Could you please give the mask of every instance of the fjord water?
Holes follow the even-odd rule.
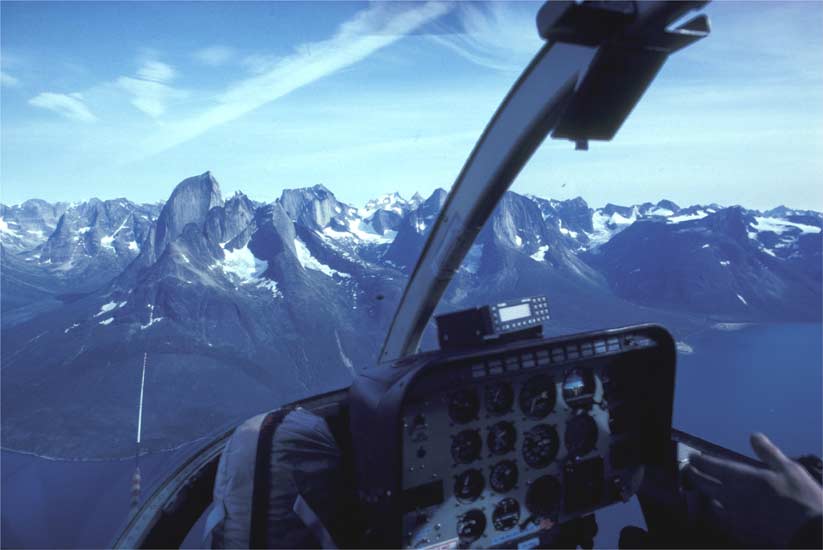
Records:
[[[737,451],[749,454],[748,434],[755,430],[765,432],[791,456],[807,453],[821,454],[823,425],[821,406],[823,402],[823,348],[820,324],[768,324],[737,327],[734,331],[709,328],[685,340],[694,353],[679,355],[674,420],[676,427]],[[135,467],[132,460],[100,462],[58,461],[2,451],[2,544],[3,548],[82,547],[106,547],[124,522],[128,511],[130,481]],[[620,528],[628,522],[638,523],[639,507],[633,502],[597,514],[601,532],[596,542],[602,547],[615,547]],[[145,492],[198,446],[193,444],[170,453],[160,453],[141,458]],[[194,544],[201,540],[199,533],[191,539]],[[89,437],[102,437],[106,434],[89,434]]]
[[[694,354],[681,354],[678,359],[674,427],[750,456],[749,434],[758,431],[765,433],[791,457],[811,453],[820,456],[823,445],[823,340],[820,324],[776,324],[750,325],[732,330],[708,330],[687,341],[694,349]]]

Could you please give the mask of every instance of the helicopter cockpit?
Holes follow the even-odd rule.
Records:
[[[280,409],[310,411],[325,420],[342,454],[342,484],[346,513],[345,527],[332,533],[335,546],[427,548],[490,547],[592,547],[596,530],[595,511],[638,494],[649,533],[661,533],[685,546],[724,546],[729,540],[701,524],[700,502],[684,488],[680,472],[689,453],[697,452],[760,466],[759,462],[672,428],[676,357],[674,339],[658,325],[629,326],[562,337],[544,337],[541,328],[552,316],[551,294],[437,316],[438,350],[418,353],[421,338],[445,289],[505,191],[545,137],[572,141],[576,149],[586,150],[590,140],[611,140],[671,54],[709,35],[709,20],[704,14],[692,14],[707,2],[547,2],[538,13],[537,30],[546,42],[496,111],[449,193],[410,278],[380,354],[380,362],[359,372],[350,388],[306,399]],[[193,456],[143,502],[113,545],[119,548],[178,547],[210,503],[221,455],[231,430]],[[250,546],[265,546],[253,531],[260,524],[252,517]]]

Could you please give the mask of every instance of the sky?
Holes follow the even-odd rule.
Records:
[[[0,12],[0,201],[9,205],[33,198],[68,201],[123,197],[140,202],[165,200],[179,180],[211,170],[226,197],[239,189],[257,201],[274,201],[283,189],[324,184],[343,201],[358,206],[379,195],[396,191],[406,196],[450,187],[496,107],[541,45],[534,22],[540,3],[156,2],[3,2]],[[712,20],[712,35],[672,56],[613,141],[591,143],[589,151],[575,151],[569,142],[546,140],[516,180],[514,191],[561,199],[581,196],[594,206],[670,199],[682,205],[713,202],[765,209],[780,204],[823,211],[823,2],[715,2],[703,9]]]

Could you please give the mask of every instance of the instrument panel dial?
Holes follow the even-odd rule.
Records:
[[[460,516],[457,523],[457,534],[462,544],[469,544],[480,538],[483,534],[485,530],[487,522],[484,513],[478,509],[473,509]]]
[[[556,389],[554,381],[550,376],[544,375],[537,375],[526,381],[521,391],[519,399],[519,404],[522,411],[527,417],[534,419],[542,419],[552,412],[556,403]]]
[[[454,485],[454,494],[460,501],[468,502],[476,500],[481,494],[485,486],[485,480],[480,470],[474,469],[469,469],[456,477]]]
[[[457,424],[464,424],[476,419],[479,409],[479,401],[476,390],[472,388],[467,388],[456,391],[449,396],[448,405],[448,410],[450,418]]]
[[[530,513],[539,518],[545,518],[550,517],[557,512],[560,506],[561,496],[561,486],[557,478],[551,475],[544,475],[533,482],[529,487],[526,494],[526,506]]]
[[[505,531],[513,528],[518,524],[520,517],[520,506],[517,500],[510,498],[503,498],[494,508],[492,515],[492,524],[497,531]]]
[[[594,419],[588,414],[578,414],[570,419],[567,424],[564,439],[565,446],[570,456],[578,457],[587,454],[595,447],[598,437],[598,428]]]
[[[574,369],[565,376],[562,386],[562,393],[564,401],[572,408],[587,408],[593,403],[596,386],[594,376],[591,371],[583,371],[578,369]]]
[[[525,432],[523,442],[523,457],[527,465],[533,468],[543,468],[549,465],[556,458],[559,447],[559,439],[557,431],[554,426],[546,424],[540,424]]]
[[[482,441],[478,430],[467,429],[460,432],[453,438],[451,446],[451,454],[454,461],[459,464],[467,464],[472,462],[479,458],[482,446]]]
[[[518,480],[518,471],[517,464],[511,460],[505,460],[496,464],[492,467],[489,479],[491,488],[498,493],[505,493],[514,488]]]
[[[485,409],[491,414],[497,416],[510,412],[514,401],[514,391],[510,383],[504,382],[495,382],[486,386],[484,394],[485,400]]]
[[[493,425],[490,429],[487,438],[487,445],[491,453],[495,455],[502,455],[510,452],[514,449],[517,435],[515,426],[510,421],[502,421]]]

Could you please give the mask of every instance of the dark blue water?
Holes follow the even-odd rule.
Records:
[[[685,340],[695,351],[679,357],[674,422],[676,427],[748,455],[748,434],[754,431],[765,432],[791,456],[807,453],[823,454],[823,368],[823,347],[820,324],[755,325],[734,331],[707,330]],[[95,548],[108,546],[126,518],[134,462],[76,462],[54,461],[3,451],[2,458],[1,522],[0,539],[4,548],[82,547]],[[639,507],[635,500],[627,504],[614,506],[597,514],[600,530],[598,546],[615,548],[620,527],[630,523],[643,525]],[[191,446],[176,451],[142,458],[141,463],[145,492],[197,447]],[[190,540],[195,544],[201,540],[198,532]]]
[[[678,363],[674,423],[676,427],[742,453],[752,455],[747,436],[756,430],[765,433],[791,457],[811,452],[821,456],[823,445],[823,341],[820,324],[775,324],[753,326],[733,331],[708,330],[687,341],[694,349],[694,354],[680,355]]]

